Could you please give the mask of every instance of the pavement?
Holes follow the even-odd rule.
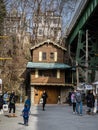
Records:
[[[81,116],[72,113],[72,106],[66,105],[68,104],[60,105],[46,105],[46,107],[45,111],[42,111],[42,109],[41,105],[37,106],[32,106],[31,108],[31,112],[29,120],[29,126],[24,126],[23,124],[23,120],[21,114],[22,114],[21,112],[23,108],[23,104],[17,104],[16,107],[16,113],[17,117],[12,117],[10,118],[6,115],[8,115],[8,112],[3,113],[5,114],[0,115],[0,130],[98,130],[98,114],[94,115],[87,115],[86,112],[86,108],[84,105],[83,110],[83,115]]]

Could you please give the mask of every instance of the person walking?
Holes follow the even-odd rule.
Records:
[[[76,101],[76,110],[77,114],[81,115],[82,117],[82,108],[83,110],[82,106],[83,108],[82,101],[82,95],[80,91],[81,90],[76,90],[76,95],[75,93]]]
[[[16,100],[15,93],[13,90],[11,94],[10,93],[9,104],[9,117],[13,117],[11,116],[16,117],[15,113],[16,109],[15,102],[16,104]],[[12,109],[13,111],[13,115],[11,115]]]
[[[75,114],[76,110],[76,98],[75,93],[76,95],[76,91],[75,89],[72,93],[71,98],[71,100],[73,108],[73,114]]]
[[[45,110],[45,106],[47,101],[48,96],[45,90],[44,91],[42,95],[43,102],[42,104],[43,112]]]
[[[95,96],[94,98],[93,91],[91,90],[89,91],[88,92],[88,93],[86,97],[88,110],[87,113],[89,114],[93,113],[94,106],[95,100]]]
[[[72,105],[71,98],[72,92],[69,92],[68,97],[68,102],[70,106]]]
[[[30,111],[30,110],[27,104],[26,105],[25,103],[24,108],[22,112],[23,119],[24,121],[24,125],[28,126],[29,117]]]

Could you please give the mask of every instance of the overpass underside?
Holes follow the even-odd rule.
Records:
[[[80,73],[79,76],[81,82],[83,81],[90,82],[94,81],[95,77],[95,71],[98,70],[98,0],[89,0],[89,1],[79,18],[76,23],[76,24],[72,30],[69,36],[68,42],[70,46],[70,54],[73,58],[74,59],[72,65],[73,63],[73,65],[77,63],[77,65],[79,68]],[[84,73],[85,72],[87,73],[85,76]],[[88,76],[86,75],[88,74]],[[77,62],[74,62],[75,61]]]

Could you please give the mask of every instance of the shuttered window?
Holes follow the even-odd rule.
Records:
[[[40,50],[39,55],[39,61],[42,61],[42,52]]]
[[[35,78],[38,78],[38,70],[36,68],[35,73]]]
[[[57,61],[57,52],[54,52],[54,61]]]
[[[60,70],[57,70],[57,78],[60,78]]]

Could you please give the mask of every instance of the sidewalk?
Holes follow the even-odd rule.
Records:
[[[23,110],[23,106],[22,104],[18,105],[20,104],[17,105],[17,109],[16,111],[17,117],[12,118],[6,117],[7,113],[4,114],[6,115],[0,115],[0,130],[97,130],[98,128],[98,114],[91,116],[93,115],[87,115],[85,112],[85,106],[84,108],[84,112],[83,116],[75,115],[72,114],[72,106],[64,105],[46,105],[46,110],[44,111],[43,112],[41,106],[32,106],[31,109],[31,113],[29,122],[29,126],[24,126],[21,114],[22,108]]]

